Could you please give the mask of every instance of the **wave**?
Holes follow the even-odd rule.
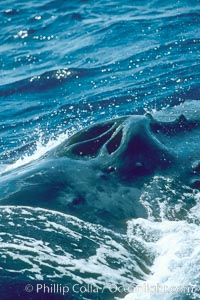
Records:
[[[9,84],[2,86],[0,86],[0,96],[8,96],[17,93],[25,93],[40,92],[54,88],[67,82],[73,79],[81,78],[85,76],[87,76],[91,73],[92,73],[90,70],[86,69],[77,69],[73,68],[69,69],[65,68],[67,69],[60,69],[56,70],[48,71],[39,75],[33,76],[29,78],[22,80]]]
[[[149,249],[149,256],[155,256],[155,258],[151,269],[152,273],[147,279],[143,281],[124,298],[124,300],[161,300],[159,299],[169,300],[177,298],[183,300],[187,300],[198,299],[200,295],[198,284],[200,280],[198,267],[200,254],[199,249],[200,236],[199,225],[193,223],[193,220],[188,221],[171,221],[155,222],[140,220],[134,220],[129,223],[128,235],[133,244],[136,236],[145,247]]]
[[[35,208],[23,207],[1,207],[1,224],[4,224],[0,234],[1,242],[1,264],[4,264],[4,270],[1,274],[1,282],[6,284],[6,280],[15,282],[15,287],[21,283],[21,285],[18,289],[14,289],[11,293],[23,295],[26,282],[33,283],[35,290],[36,282],[49,284],[53,282],[70,286],[77,284],[85,285],[90,284],[94,287],[99,287],[102,291],[98,299],[109,299],[108,295],[103,291],[103,287],[110,287],[115,284],[120,285],[132,284],[143,277],[148,271],[148,267],[145,262],[141,260],[137,253],[127,241],[126,236],[107,229],[99,225],[90,224],[72,216],[67,215],[56,212]],[[92,293],[87,293],[87,299],[93,299]],[[75,299],[76,295],[68,295]],[[1,289],[1,294],[4,289],[2,284]],[[38,299],[42,295],[37,295]]]

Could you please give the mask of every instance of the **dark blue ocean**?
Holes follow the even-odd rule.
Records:
[[[163,0],[108,1],[76,0],[72,1],[58,0],[34,0],[30,1],[0,0],[0,7],[0,172],[14,171],[22,165],[24,172],[27,164],[40,158],[47,152],[81,129],[101,121],[129,114],[142,114],[176,106],[187,101],[200,100],[200,2],[196,0],[167,1]],[[62,212],[40,208],[1,206],[0,220],[0,277],[0,299],[104,299],[156,300],[193,299],[200,299],[197,289],[200,285],[200,254],[199,205],[200,195],[198,191],[185,188],[178,195],[180,201],[189,198],[197,202],[188,216],[180,220],[164,217],[165,201],[159,206],[160,212],[159,223],[152,218],[127,220],[127,231],[122,233],[97,224],[93,224]],[[167,188],[161,179],[155,178],[151,185],[146,187],[145,195],[159,186],[165,191],[166,200],[175,193],[169,181]],[[158,292],[155,287],[159,284],[166,287],[167,292]],[[189,290],[174,291],[175,285]],[[62,295],[62,286],[66,286],[66,294]],[[138,293],[134,289],[136,285],[141,288]],[[45,282],[50,290],[44,290]],[[41,284],[41,289],[37,290],[37,284]]]

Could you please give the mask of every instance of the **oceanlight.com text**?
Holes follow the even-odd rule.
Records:
[[[35,284],[28,284],[25,286],[25,290],[28,294],[33,292],[39,294],[58,294],[62,295],[71,294],[96,294],[101,293],[108,292],[112,294],[126,294],[131,293],[138,294],[167,294],[165,293],[172,294],[184,294],[188,295],[200,292],[200,288],[198,286],[170,285],[165,285],[157,283],[155,284],[151,284],[145,283],[138,285],[132,284],[134,285],[129,285],[107,284],[104,286],[99,287],[95,285],[89,284],[78,284],[70,285],[58,284],[54,283],[54,284],[37,283]]]

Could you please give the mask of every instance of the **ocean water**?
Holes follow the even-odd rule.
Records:
[[[154,113],[163,109],[173,107],[187,101],[195,100],[199,110],[200,88],[200,4],[198,0],[165,1],[152,0],[96,1],[82,0],[66,1],[62,0],[24,1],[7,0],[1,1],[0,18],[0,157],[1,186],[21,166],[25,171],[30,163],[39,161],[47,152],[81,129],[101,121],[130,114]],[[60,211],[28,206],[1,206],[0,223],[0,283],[1,299],[126,299],[151,300],[200,299],[200,252],[199,205],[200,197],[199,190],[184,186],[176,187],[168,178],[154,177],[143,193],[140,200],[147,209],[148,218],[126,219],[126,231],[111,229],[101,224],[94,224]],[[179,200],[173,211],[169,211],[168,206],[171,199]],[[44,283],[48,287],[44,291]]]

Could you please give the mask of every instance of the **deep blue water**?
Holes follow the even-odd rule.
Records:
[[[29,161],[58,144],[65,138],[89,124],[115,117],[133,113],[138,114],[159,110],[164,107],[173,106],[188,100],[200,100],[200,95],[200,4],[198,0],[165,1],[152,0],[96,1],[83,0],[77,1],[51,0],[15,1],[1,1],[0,12],[0,145],[1,170],[11,164],[11,168],[21,163],[22,157]],[[89,262],[84,256],[84,272],[98,284],[101,280],[96,278],[104,270],[101,264],[107,255],[110,260],[120,260],[120,271],[114,275],[114,282],[129,283],[135,278],[143,278],[143,267],[134,274],[130,273],[130,261],[134,261],[135,250],[131,253],[130,244],[126,245],[126,238],[106,231],[106,235],[113,239],[115,254],[109,254],[113,250],[109,240],[99,242],[102,229],[95,229],[94,238],[96,245],[100,244],[100,250],[106,252],[97,263]],[[59,269],[59,259],[71,251],[58,239],[57,245],[66,250],[60,251],[53,244],[52,257],[47,257],[58,271],[53,272],[49,266],[47,268],[51,278],[61,278],[62,273],[71,278],[76,275],[75,258],[71,259],[74,271],[67,272],[67,266],[71,263],[68,256],[67,264]],[[49,242],[49,237],[43,236],[44,246],[37,245],[37,234],[33,226],[27,237],[27,243],[32,238],[36,245],[36,252],[39,256],[32,261],[33,272],[38,280],[44,279],[37,268],[41,264],[42,275],[46,273],[44,255],[50,250],[44,248]],[[158,225],[160,232],[170,235],[170,230],[181,234],[181,226],[185,227],[186,233],[183,239],[192,239],[197,240],[197,236],[191,237],[193,231],[198,234],[197,228],[192,228],[187,224],[178,224],[176,228],[167,223]],[[49,228],[59,230],[48,218],[48,212],[44,213],[45,222],[50,222]],[[18,258],[25,251],[27,255],[31,248],[18,248]],[[4,243],[20,245],[17,239],[9,238]],[[152,234],[157,232],[154,224],[145,224],[137,226],[151,227]],[[12,210],[10,217],[16,226],[15,222],[18,211]],[[108,262],[108,275],[117,268]],[[11,260],[7,260],[2,269],[10,268]],[[2,210],[2,218],[5,223],[7,211]],[[91,236],[91,228],[87,227],[85,235]],[[36,213],[33,209],[31,217],[37,221]],[[86,263],[91,264],[91,270],[87,272]],[[31,279],[31,270],[24,272]],[[116,249],[120,242],[123,249]],[[198,254],[194,263],[198,263],[199,259]],[[6,227],[4,235],[10,232]],[[57,261],[50,260],[57,255]],[[30,264],[28,257],[24,264]],[[102,282],[108,280],[102,275]],[[63,220],[58,220],[59,225],[63,224]],[[195,273],[198,281],[199,270]],[[82,252],[82,244],[77,251]],[[177,276],[174,272],[171,281]],[[2,246],[2,253],[7,250]],[[188,272],[182,267],[181,272]],[[21,237],[26,234],[20,231]],[[27,210],[25,216],[31,213]],[[185,251],[190,251],[185,245]],[[174,243],[178,237],[174,236]],[[69,227],[67,222],[64,226]],[[27,266],[22,267],[27,270]]]
[[[173,104],[186,99],[197,99],[199,92],[199,65],[198,61],[199,47],[199,1],[181,1],[177,2],[161,1],[114,1],[109,2],[103,1],[35,1],[31,2],[23,1],[2,1],[0,24],[1,28],[0,71],[1,121],[0,134],[1,144],[0,153],[6,163],[10,151],[38,140],[41,133],[44,140],[54,137],[74,126],[83,126],[88,123],[114,116],[137,111],[141,112],[146,107],[159,108],[163,105]],[[19,155],[23,155],[23,149]]]

